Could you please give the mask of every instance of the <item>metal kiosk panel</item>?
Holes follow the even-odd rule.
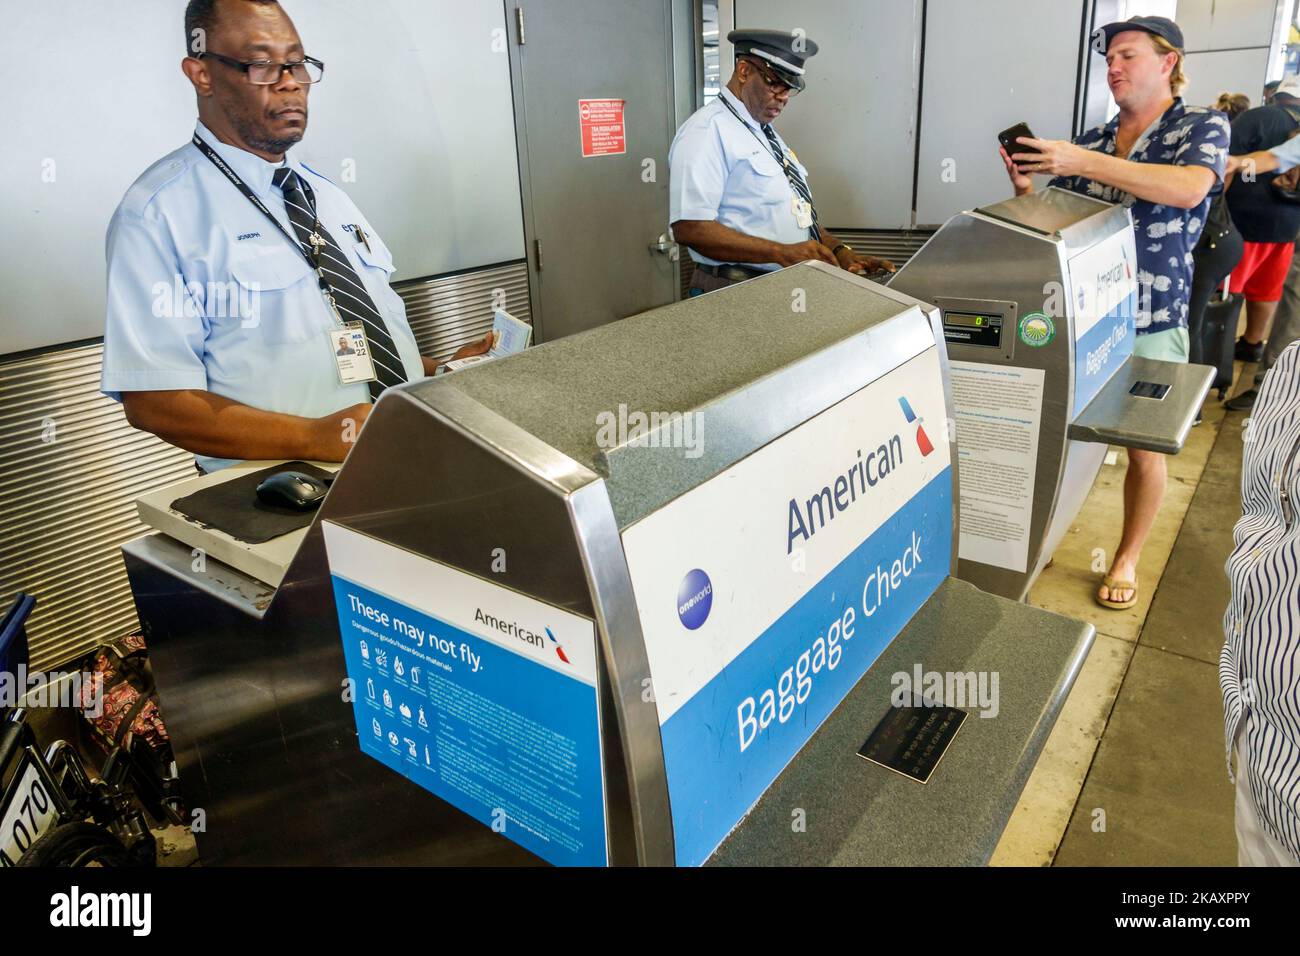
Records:
[[[124,548],[188,799],[208,814],[198,845],[206,863],[702,863],[728,838],[766,830],[772,782],[790,779],[828,800],[828,766],[861,776],[866,785],[839,797],[850,815],[902,800],[921,830],[970,825],[952,817],[947,788],[956,785],[979,810],[971,862],[995,841],[1093,636],[1090,626],[989,596],[953,581],[955,476],[945,423],[950,414],[937,310],[822,264],[807,264],[455,373],[389,390],[377,405],[278,589],[271,589],[213,561],[196,571],[188,547],[154,534]],[[895,794],[855,751],[889,708],[882,660],[1037,675],[990,721],[971,719],[932,783]],[[791,862],[871,862],[887,843],[846,836],[839,858],[830,844],[810,843]],[[1015,635],[1046,634],[1032,663],[1011,652]],[[538,796],[567,788],[571,796],[550,812]],[[818,728],[845,727],[843,740]]]
[[[1133,358],[1139,278],[1132,223],[1128,209],[1057,188],[1049,188],[959,214],[947,222],[890,281],[889,286],[940,307],[950,362],[962,492],[958,576],[992,593],[1022,601],[1078,513],[1104,460],[1107,443],[1170,453],[1180,450],[1210,384],[1210,368]],[[1148,397],[1140,383],[1151,383],[1162,398]]]

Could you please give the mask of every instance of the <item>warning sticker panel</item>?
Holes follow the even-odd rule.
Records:
[[[580,99],[579,106],[582,152],[584,158],[605,155],[618,155],[626,153],[624,113],[625,101],[620,99]]]

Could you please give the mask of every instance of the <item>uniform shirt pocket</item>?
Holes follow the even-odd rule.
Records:
[[[784,170],[772,154],[765,151],[756,151],[744,157],[741,168],[745,173],[746,187],[744,191],[752,196],[755,205],[770,210],[766,215],[776,215],[788,208],[792,193]]]
[[[239,299],[238,321],[242,329],[254,330],[264,343],[274,345],[301,343],[332,326],[331,318],[321,302],[314,272],[301,254],[286,245],[282,247],[255,247],[247,249],[231,261],[230,271]],[[227,322],[229,317],[212,315],[209,310],[209,318],[214,324]]]
[[[784,169],[772,154],[764,150],[756,150],[742,158],[755,174],[765,177],[783,177]]]
[[[387,247],[373,234],[367,234],[367,243],[357,243],[354,248],[360,260],[368,266],[383,271],[383,281],[387,282],[395,268],[391,254]]]
[[[395,267],[391,252],[385,244],[374,234],[366,234],[367,243],[358,243],[354,246],[358,259],[362,262],[368,289],[379,292],[374,301],[381,314],[387,318],[396,316],[404,321],[406,315],[404,302],[390,283]],[[390,335],[396,334],[396,329],[389,328]]]

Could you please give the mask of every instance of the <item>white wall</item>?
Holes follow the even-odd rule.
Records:
[[[720,4],[723,21],[732,10],[737,27],[803,28],[821,47],[808,64],[808,89],[790,104],[776,125],[810,170],[809,180],[823,223],[857,229],[900,229],[939,224],[960,210],[1006,197],[1009,187],[997,154],[997,132],[1023,119],[1043,136],[1067,137],[1071,134],[1085,0],[929,0],[926,18],[922,107],[917,117],[918,82],[922,82],[920,0],[814,0],[793,6],[783,0],[734,0]],[[916,186],[916,217],[911,211]]]
[[[1178,0],[1177,19],[1184,33],[1186,55],[1185,66],[1189,81],[1182,95],[1189,104],[1211,106],[1221,92],[1244,93],[1250,98],[1252,106],[1262,105],[1262,87],[1269,79],[1270,51],[1275,40],[1275,25],[1278,14],[1278,0]]]
[[[916,130],[915,115],[919,69],[920,0],[820,0],[792,6],[787,0],[734,0],[735,28],[801,29],[820,46],[817,54],[807,61],[807,89],[792,100],[774,126],[809,170],[809,181],[821,221],[830,227],[894,229],[910,227]],[[723,83],[731,74],[730,45],[723,50]]]
[[[131,182],[153,161],[189,140],[195,117],[193,94],[178,65],[185,52],[181,0],[43,0],[5,5],[6,29],[0,39],[0,128],[6,130],[0,168],[0,355],[101,336],[103,327],[104,233],[112,211]],[[523,257],[523,238],[508,54],[494,48],[493,30],[505,28],[502,0],[286,0],[308,52],[327,63],[325,79],[311,94],[310,132],[299,149],[329,174],[341,175],[344,160],[355,161],[356,181],[342,183],[394,251],[399,279],[438,274]]]
[[[1027,4],[1020,0],[930,0],[926,22],[925,64],[916,217],[919,225],[940,225],[957,212],[1007,198],[1013,193],[998,152],[997,133],[1024,120],[1038,137],[1070,139],[1075,103],[1080,48],[1084,34],[1083,0],[1040,0]],[[1004,30],[1006,24],[1015,22],[1015,32]]]

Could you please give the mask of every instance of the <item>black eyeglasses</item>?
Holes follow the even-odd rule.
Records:
[[[198,58],[211,58],[245,73],[250,83],[257,85],[272,85],[279,82],[285,70],[289,71],[295,81],[301,84],[312,84],[320,81],[323,75],[324,63],[308,56],[299,61],[280,63],[265,61],[243,62],[214,52],[204,52],[197,55]]]
[[[766,85],[770,89],[778,96],[785,92],[790,98],[799,94],[800,90],[783,81],[756,60],[747,57],[743,60],[754,68]]]

